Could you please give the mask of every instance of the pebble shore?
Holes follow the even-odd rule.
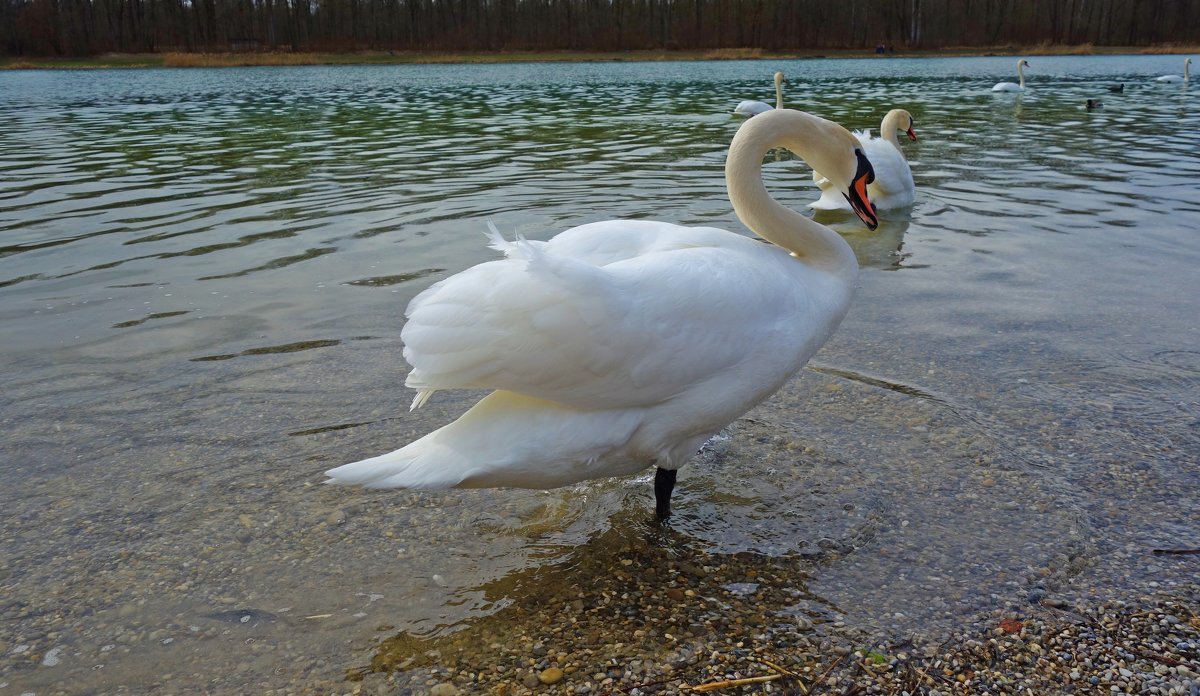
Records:
[[[912,635],[902,638],[794,609],[805,605],[803,588],[793,584],[786,560],[753,558],[715,559],[713,565],[671,561],[667,552],[646,547],[622,550],[587,562],[613,564],[613,571],[597,587],[562,589],[552,571],[530,581],[543,581],[548,593],[504,610],[502,619],[431,641],[402,635],[382,638],[371,664],[349,674],[350,683],[328,685],[329,693],[517,696],[521,694],[665,694],[688,693],[869,694],[1156,694],[1166,696],[1200,695],[1200,589],[1187,581],[1141,595],[1135,600],[1096,600],[1065,593],[1020,606],[979,612],[942,637]],[[663,572],[632,565],[659,562]]]

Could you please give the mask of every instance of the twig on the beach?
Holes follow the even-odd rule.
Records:
[[[801,691],[805,695],[810,693],[808,689],[800,678],[800,675],[765,659],[757,656],[755,659],[763,664],[776,671],[789,677]]]
[[[681,685],[681,689],[687,689],[694,692],[705,692],[732,687],[769,682],[786,678],[785,674],[775,674],[714,682],[693,686]]]
[[[927,681],[932,685],[937,685],[938,681],[924,670],[920,667],[915,665],[910,665],[910,668],[916,671],[923,679],[923,680]]]
[[[1139,650],[1135,653],[1144,658],[1162,663],[1171,666],[1177,667],[1181,666],[1188,667],[1192,667],[1191,663],[1144,651]]]
[[[799,676],[795,673],[763,658],[757,657],[758,656],[751,658],[782,674],[792,677],[797,677]]]
[[[852,663],[874,680],[882,688],[890,688],[892,689],[891,693],[895,693],[895,690],[883,676],[877,673],[867,665],[865,661],[856,660]]]
[[[1200,548],[1194,549],[1153,549],[1152,553],[1160,555],[1195,555],[1200,554]]]
[[[845,659],[845,655],[839,657],[812,683],[811,689],[816,689],[816,687],[823,683],[827,676],[831,673],[833,669]]]

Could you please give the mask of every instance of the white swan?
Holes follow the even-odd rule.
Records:
[[[1174,74],[1165,75],[1155,78],[1156,81],[1161,82],[1169,82],[1173,83],[1188,82],[1190,78],[1190,65],[1193,60],[1189,57],[1185,59],[1184,68],[1184,73],[1182,76]]]
[[[708,438],[782,386],[831,335],[847,311],[859,267],[851,248],[836,232],[777,203],[762,182],[762,158],[773,147],[785,147],[824,171],[851,201],[862,222],[873,228],[878,222],[865,190],[874,173],[855,138],[839,125],[796,110],[773,110],[744,122],[731,142],[726,167],[727,190],[739,220],[772,244],[716,228],[679,226],[663,222],[612,220],[574,227],[547,241],[505,240],[492,228],[492,246],[508,257],[475,266],[427,288],[410,303],[402,335],[405,357],[413,366],[405,384],[418,390],[413,409],[439,389],[482,388],[495,390],[455,421],[391,453],[328,470],[329,482],[384,488],[558,487],[591,478],[627,475],[656,464],[656,511],[666,518],[676,472]]]
[[[1025,80],[1023,72],[1023,67],[1029,67],[1028,60],[1022,59],[1017,62],[1017,69],[1019,77],[1019,84],[1010,82],[1000,82],[993,86],[991,91],[996,92],[1019,92],[1025,90]]]
[[[915,186],[910,167],[902,151],[896,134],[898,130],[903,130],[913,142],[917,140],[912,115],[904,109],[892,109],[883,118],[880,128],[881,137],[871,138],[869,129],[853,133],[863,146],[864,153],[875,170],[875,181],[867,188],[871,201],[880,209],[902,208],[912,205],[915,199]],[[809,204],[810,208],[821,210],[851,210],[847,201],[826,177],[815,169],[812,176],[821,190],[821,199]]]
[[[760,101],[750,100],[743,100],[734,108],[734,114],[749,117],[772,110],[770,105]],[[783,72],[777,71],[774,75],[775,88],[776,92],[776,102],[775,109],[783,109],[782,85],[784,78]]]

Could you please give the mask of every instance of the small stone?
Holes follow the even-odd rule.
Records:
[[[554,667],[549,667],[537,675],[537,679],[542,683],[548,685],[554,684],[562,680],[564,673],[560,668]]]
[[[55,666],[59,664],[61,660],[59,656],[63,648],[61,647],[56,647],[47,651],[44,656],[42,661],[42,665],[47,666]]]
[[[538,687],[541,683],[538,675],[532,672],[529,672],[523,677],[522,682],[525,687],[532,689]]]
[[[452,683],[444,682],[435,685],[430,689],[429,694],[431,696],[457,696],[459,690]]]

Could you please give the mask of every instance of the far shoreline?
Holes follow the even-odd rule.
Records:
[[[114,53],[83,57],[0,57],[0,68],[8,70],[221,67],[360,65],[489,64],[536,62],[634,62],[744,60],[802,60],[806,59],[964,57],[1064,55],[1167,55],[1200,53],[1200,46],[1079,46],[1038,44],[1031,46],[959,47],[900,51],[880,55],[873,49],[844,49],[781,51],[776,52],[754,49],[586,51],[482,51],[478,52],[418,51],[302,52],[272,51],[204,53]]]

